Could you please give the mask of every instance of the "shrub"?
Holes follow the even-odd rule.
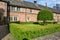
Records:
[[[57,24],[57,22],[53,22],[53,24]]]
[[[20,24],[20,21],[14,21],[12,22],[9,23],[15,23]]]
[[[20,22],[20,24],[32,24],[34,22]]]
[[[51,24],[44,26],[37,25],[33,24],[23,24],[25,25],[21,24],[12,23],[11,25],[10,23],[10,31],[13,36],[14,36],[15,40],[23,40],[27,39],[28,40],[39,37],[43,36],[56,32],[60,32],[60,25],[58,24]]]
[[[32,24],[34,22],[23,22],[17,21],[15,22],[9,22],[12,23],[23,24]]]
[[[39,24],[39,22],[33,22],[33,24]]]

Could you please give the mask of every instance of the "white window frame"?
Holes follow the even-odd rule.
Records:
[[[14,16],[13,20],[14,18],[14,21],[17,21],[17,16]]]
[[[13,21],[13,16],[10,16],[10,21]]]
[[[20,7],[17,7],[17,11],[20,11]]]
[[[30,21],[30,18],[28,16],[27,21]]]
[[[11,10],[14,11],[20,11],[20,7],[17,7],[11,6]]]
[[[32,13],[32,9],[30,9],[30,13]]]

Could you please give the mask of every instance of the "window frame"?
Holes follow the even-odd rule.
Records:
[[[14,21],[17,21],[17,16],[14,16]]]
[[[32,9],[30,9],[30,13],[32,13]]]
[[[8,20],[13,21],[13,16],[10,16],[10,19]]]
[[[11,10],[14,11],[18,11],[19,12],[20,11],[20,7],[15,6],[17,7],[13,6],[11,6]]]

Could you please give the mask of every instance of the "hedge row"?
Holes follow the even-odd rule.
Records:
[[[28,25],[30,26],[28,26],[20,24],[16,24],[12,23],[14,24],[10,24],[10,31],[13,36],[14,36],[15,40],[28,40],[39,37],[50,34],[56,32],[60,32],[60,25],[58,24],[54,25],[56,24],[51,24],[46,26],[42,26],[42,27],[39,25],[34,25],[33,23],[31,27],[30,24],[26,24]]]
[[[22,22],[16,21],[18,22],[9,22],[12,23],[23,24],[43,24],[43,22]],[[46,24],[56,24],[58,22],[46,22]]]

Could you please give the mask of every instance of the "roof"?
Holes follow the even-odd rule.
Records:
[[[51,8],[38,4],[30,2],[24,1],[12,0],[10,0],[10,5],[18,6],[28,8],[36,9],[40,10],[47,9],[51,11],[56,13],[60,13],[60,10],[55,9]],[[4,0],[7,1],[9,0]]]

